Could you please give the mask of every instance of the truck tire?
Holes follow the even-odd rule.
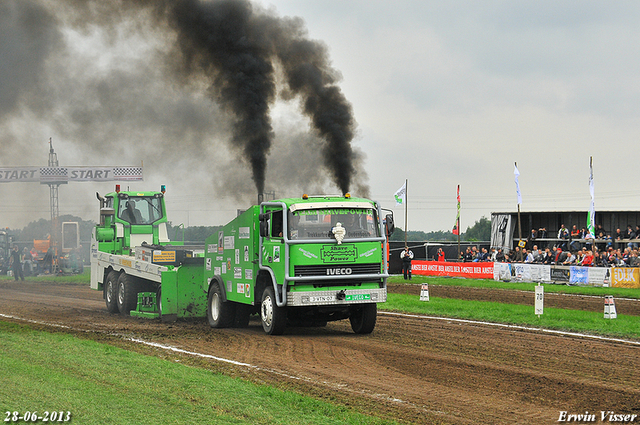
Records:
[[[263,292],[260,313],[261,320],[264,331],[269,335],[280,335],[284,332],[286,325],[286,310],[282,307],[278,307],[276,301],[273,288],[268,286]]]
[[[117,303],[118,309],[122,315],[127,316],[129,315],[131,310],[135,309],[137,305],[138,283],[134,277],[123,272],[122,272],[118,280],[117,299]]]
[[[231,302],[224,302],[222,291],[217,281],[213,281],[209,290],[207,308],[207,318],[210,326],[214,328],[224,328],[232,326],[234,324],[235,316],[235,305]]]
[[[106,304],[107,310],[111,313],[118,313],[119,311],[117,301],[117,293],[119,273],[115,271],[112,271],[108,273],[106,281],[104,285],[104,296]]]
[[[364,304],[352,306],[351,310],[350,321],[352,329],[356,334],[369,334],[374,330],[377,316],[377,304],[372,303],[370,304]]]

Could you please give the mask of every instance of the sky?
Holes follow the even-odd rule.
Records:
[[[367,196],[396,211],[396,224],[404,228],[404,209],[395,205],[393,194],[407,181],[408,230],[452,230],[456,215],[456,187],[460,185],[462,230],[494,212],[517,211],[514,163],[518,166],[523,211],[589,211],[589,160],[593,158],[596,216],[598,210],[640,210],[640,190],[635,183],[640,120],[636,117],[640,106],[640,3],[633,1],[405,1],[261,0],[250,3],[254,11],[282,22],[296,22],[308,39],[322,47],[335,85],[351,107],[354,133],[348,145],[355,164],[350,193]],[[144,181],[130,183],[131,190],[156,190],[165,183],[169,220],[189,226],[224,224],[257,199],[251,168],[234,141],[236,113],[221,102],[209,80],[198,74],[184,79],[185,66],[173,63],[176,34],[154,21],[149,12],[133,7],[113,10],[99,2],[36,0],[10,0],[0,3],[0,167],[47,165],[50,137],[62,166],[144,165]],[[269,111],[274,137],[266,155],[265,189],[281,197],[341,192],[321,156],[322,138],[302,110],[306,99],[286,91],[281,77]],[[30,222],[50,216],[48,186],[35,183],[0,183],[0,227],[21,228]],[[98,221],[98,203],[94,192],[112,192],[114,183],[73,182],[59,188],[59,212]]]

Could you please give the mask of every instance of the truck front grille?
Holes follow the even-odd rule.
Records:
[[[322,276],[328,276],[345,277],[353,275],[370,274],[377,274],[381,273],[381,267],[380,263],[371,263],[367,264],[343,264],[321,265],[308,265],[294,266],[294,276],[299,277]]]

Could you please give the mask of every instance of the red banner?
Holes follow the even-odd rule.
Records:
[[[442,262],[430,261],[412,260],[412,274],[416,275],[439,276],[461,277],[483,279],[493,279],[493,274],[494,264],[491,262],[474,262],[464,263]]]

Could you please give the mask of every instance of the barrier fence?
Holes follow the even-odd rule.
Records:
[[[478,262],[460,263],[414,260],[412,264],[412,271],[413,275],[458,277],[511,281],[568,284],[584,286],[609,286],[623,288],[640,288],[640,268],[624,267],[591,267],[544,265],[539,264]]]

